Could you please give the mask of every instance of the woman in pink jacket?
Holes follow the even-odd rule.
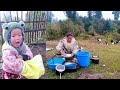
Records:
[[[2,47],[2,55],[3,63],[2,70],[3,68],[2,73],[2,79],[20,79],[24,76],[21,75],[21,73],[23,69],[23,62],[22,64],[21,59],[24,60],[29,60],[34,57],[33,56],[33,55],[30,49],[24,42],[24,29],[25,25],[24,22],[20,21],[21,22],[12,22],[3,24],[3,38],[5,42]]]

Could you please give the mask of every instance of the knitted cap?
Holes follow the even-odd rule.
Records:
[[[68,37],[69,36],[73,36],[72,32],[68,32],[66,35]]]
[[[5,23],[2,25],[3,33],[3,38],[5,42],[8,42],[8,38],[9,40],[8,36],[11,32],[13,29],[17,28],[21,29],[21,30],[24,34],[24,31],[25,23],[22,21],[18,22],[15,22]]]

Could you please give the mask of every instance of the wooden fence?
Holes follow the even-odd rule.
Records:
[[[3,23],[14,22],[18,22],[22,20],[23,21],[24,21],[25,24],[26,25],[25,30],[25,43],[29,45],[44,44],[45,44],[45,37],[46,27],[45,16],[44,12],[40,11],[26,11],[25,18],[24,20],[23,19],[23,13],[25,12],[21,11],[21,19],[19,16],[20,10],[18,14],[18,11],[16,11],[16,15],[13,19],[12,13],[13,12],[9,11],[9,16],[8,16],[4,14],[4,20],[5,21],[1,20],[1,16],[0,19],[0,35],[2,36],[2,25]],[[4,43],[3,38],[3,36],[2,39],[2,43],[1,41],[2,45]]]

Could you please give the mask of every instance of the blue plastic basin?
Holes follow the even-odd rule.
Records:
[[[47,65],[50,70],[55,70],[56,65],[61,64],[61,66],[64,61],[65,63],[65,60],[61,58],[54,58],[52,59],[51,59],[47,61]]]

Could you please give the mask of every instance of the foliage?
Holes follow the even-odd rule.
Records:
[[[54,16],[52,12],[51,11],[47,11],[45,12],[46,22],[51,22],[52,20],[53,15]]]
[[[79,34],[79,38],[84,39],[82,40],[86,40],[90,39],[90,35],[86,34],[88,33],[83,32]]]
[[[77,12],[75,11],[65,11],[65,15],[69,18],[67,19],[71,19],[74,23],[77,19]]]
[[[85,31],[88,31],[88,29],[92,24],[92,22],[86,17],[85,16],[82,20],[84,24],[84,27]]]
[[[104,31],[108,32],[112,32],[111,27],[112,23],[111,20],[106,20],[104,26]]]
[[[117,21],[118,21],[120,13],[120,11],[113,11],[112,14],[114,14],[114,20]]]
[[[106,33],[104,37],[105,37],[106,40],[110,42],[112,39],[113,41],[113,37],[112,33]]]
[[[52,30],[51,26],[51,23],[47,23],[46,30],[46,38],[47,40],[51,40],[60,38],[61,34],[61,30],[57,30],[53,28]]]
[[[119,40],[120,27],[120,23],[119,21],[109,20],[111,19],[104,20],[106,19],[102,18],[102,12],[100,11],[88,11],[88,17],[86,16],[83,17],[76,14],[78,13],[75,11],[65,11],[65,13],[68,18],[68,19],[62,21],[61,19],[58,23],[56,23],[59,27],[60,28],[56,27],[58,28],[52,28],[52,31],[50,28],[53,27],[54,24],[51,24],[51,27],[50,25],[48,30],[47,28],[48,33],[47,31],[47,37],[51,35],[52,38],[52,33],[53,34],[55,38],[63,37],[65,36],[67,32],[73,32],[73,35],[76,37],[82,37],[84,39],[88,39],[91,37],[89,36],[102,35],[106,35],[104,36],[108,41],[112,40],[110,39]],[[118,33],[116,34],[111,34],[113,33]],[[51,31],[48,31],[49,29]],[[49,34],[50,32],[51,34]]]
[[[51,29],[48,30],[47,28],[46,35],[46,39],[49,40],[55,40],[61,37],[59,30]]]
[[[72,32],[75,36],[79,36],[78,35],[80,32],[79,28],[70,20],[72,19],[67,19],[69,20],[63,21],[58,22],[60,23],[60,27],[62,31],[61,32],[63,33],[60,33],[64,36],[65,36],[67,32]]]
[[[91,34],[89,35],[95,36],[96,33],[93,26],[90,26],[88,29],[88,34]]]
[[[96,31],[97,33],[102,35],[104,30],[105,19],[102,18],[98,20],[98,25]]]
[[[114,32],[113,34],[112,32],[113,38],[113,40],[118,41],[120,41],[120,34],[116,32]]]
[[[99,20],[102,16],[102,12],[100,11],[94,11],[94,17],[98,18]]]
[[[115,41],[120,41],[120,34],[116,32],[112,33],[106,33],[104,37],[105,37],[106,40],[110,42],[112,39],[115,43]]]
[[[118,32],[120,35],[120,26],[118,26]]]
[[[93,12],[91,11],[89,11],[87,12],[89,20],[91,20],[92,22],[93,16]]]

